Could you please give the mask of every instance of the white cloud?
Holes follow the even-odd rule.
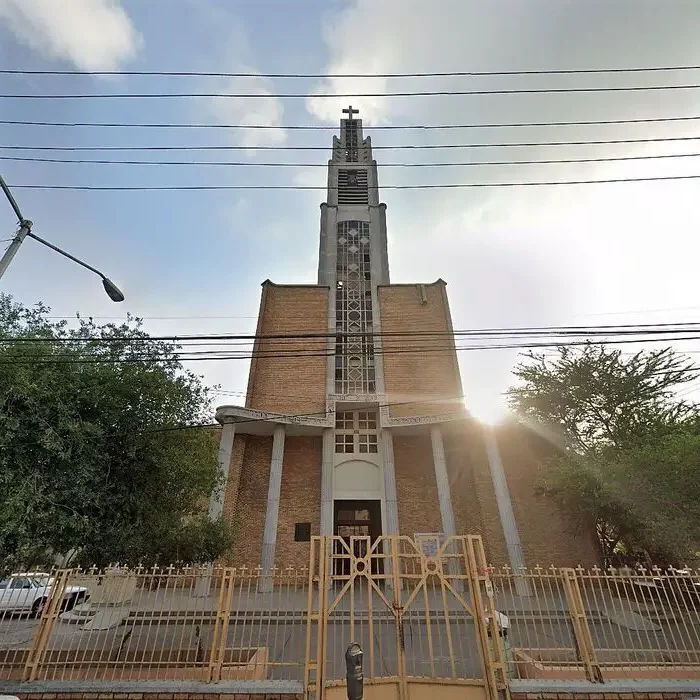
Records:
[[[250,99],[224,98],[213,98],[209,103],[209,109],[212,114],[221,124],[258,125],[273,127],[265,129],[232,129],[230,133],[234,141],[239,145],[249,147],[282,145],[286,140],[286,132],[282,127],[283,106],[280,100],[274,97],[274,86],[269,79],[262,77],[257,78],[233,79],[215,82],[216,90],[222,92],[247,93],[259,95],[270,96]],[[256,72],[247,66],[238,65],[230,72]]]
[[[582,186],[382,192],[388,203],[389,256],[393,282],[447,279],[455,328],[607,322],[590,314],[629,309],[682,307],[698,301],[693,261],[700,255],[695,181]],[[696,64],[694,28],[700,19],[700,6],[676,5],[660,15],[653,6],[631,0],[609,3],[494,0],[486,4],[455,0],[408,4],[403,0],[355,0],[329,16],[323,33],[329,56],[324,73],[405,73],[429,71],[535,70]],[[421,124],[462,124],[620,119],[698,114],[700,103],[692,90],[662,93],[636,93],[308,99],[306,110],[319,120],[337,122],[341,108],[352,102],[366,123]],[[382,162],[465,162],[640,155],[698,151],[687,144],[657,144],[552,148],[484,148],[447,151],[375,151],[383,184],[575,180],[697,173],[699,158],[585,164],[446,168],[382,169]],[[684,81],[673,74],[633,75],[448,77],[428,79],[328,79],[316,85],[316,92],[346,93],[500,89],[524,87],[605,86]],[[372,133],[374,146],[408,143],[461,143],[638,138],[698,134],[693,125],[640,125]],[[507,384],[514,351],[468,352],[460,354],[467,403],[493,404]]]
[[[46,57],[71,61],[79,70],[113,70],[135,55],[140,47],[141,39],[132,24],[128,15],[117,0],[0,0],[0,22],[5,23],[18,39]]]

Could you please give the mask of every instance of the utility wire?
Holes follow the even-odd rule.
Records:
[[[157,355],[167,356],[171,354],[210,355],[235,354],[242,355],[253,354],[260,357],[312,354],[321,350],[328,351],[328,338],[317,338],[302,341],[296,340],[288,342],[279,341],[266,341],[256,345],[249,341],[209,342],[202,343],[189,341],[161,347],[140,349],[133,346],[130,341],[123,341],[128,347],[117,350],[122,352],[128,350],[134,355],[146,356]],[[549,341],[566,342],[585,339],[595,343],[599,340],[614,342],[616,338],[641,338],[663,342],[675,342],[677,333],[699,332],[691,328],[677,331],[659,331],[655,333],[631,332],[616,332],[595,334],[575,333],[517,334],[466,336],[469,340],[482,342]],[[419,352],[432,349],[450,350],[455,339],[451,336],[420,338],[422,342],[407,342],[413,336],[407,335],[403,338],[390,338],[380,346],[374,347],[374,352],[390,352],[409,349]],[[338,357],[355,355],[359,353],[348,348],[340,351],[336,349],[330,352]],[[69,347],[87,342],[93,350],[100,348],[100,344],[92,343],[88,340],[79,340],[70,343]],[[110,344],[102,344],[102,348],[107,348]],[[53,353],[54,358],[61,353]],[[208,349],[196,350],[200,347]]]
[[[304,332],[280,334],[195,334],[148,336],[109,336],[101,338],[60,337],[50,338],[23,336],[6,337],[0,336],[0,343],[23,342],[35,343],[72,342],[95,342],[104,343],[166,341],[179,342],[197,340],[238,340],[259,341],[282,340],[352,338],[364,337],[368,338],[439,337],[467,337],[491,336],[501,334],[518,335],[553,334],[570,334],[585,335],[601,333],[609,334],[622,333],[662,333],[685,332],[696,329],[700,332],[700,321],[668,322],[660,323],[576,325],[554,326],[499,327],[468,329],[461,329],[450,331],[390,331],[349,333],[337,332]]]
[[[413,78],[436,77],[462,77],[540,75],[612,74],[625,73],[686,71],[700,70],[699,65],[676,65],[668,66],[571,69],[543,69],[487,71],[445,71],[386,73],[282,73],[184,71],[128,71],[108,70],[94,71],[60,70],[0,69],[0,74],[25,75],[103,76],[140,76],[163,77],[212,77],[235,78],[310,79],[355,78]]]
[[[248,360],[257,358],[259,354],[245,354],[212,356],[186,356],[175,353],[175,357],[154,357],[150,354],[146,356],[129,356],[121,358],[92,358],[54,359],[49,356],[29,358],[22,355],[0,355],[0,364],[102,364],[157,363],[196,361]],[[387,350],[374,349],[374,355],[419,354],[434,354],[467,351],[499,350],[504,349],[567,347],[585,346],[591,344],[591,340],[571,341],[559,341],[537,343],[460,346],[455,347]],[[635,343],[640,344],[692,340],[700,340],[699,335],[667,339],[654,338],[630,339],[596,340],[594,344],[613,345]],[[326,357],[337,356],[333,350],[304,353],[297,352],[286,355],[272,354],[261,356],[267,359],[305,359],[311,357]],[[700,372],[700,368],[689,368],[685,371]]]
[[[69,122],[14,120],[0,120],[0,124],[13,125],[64,127],[129,128],[209,129],[285,130],[338,131],[338,125],[283,125],[258,124],[166,123],[91,122]],[[496,123],[444,124],[416,124],[410,125],[364,124],[364,130],[436,130],[531,127],[572,126],[630,124],[641,123],[655,123],[693,121],[700,119],[700,115],[690,116],[599,120]]]
[[[41,157],[0,156],[0,161],[76,164],[125,165],[190,166],[262,167],[322,168],[327,169],[328,165],[324,163],[255,162],[247,161],[160,161],[138,160],[88,159],[45,158]],[[494,161],[448,162],[426,163],[382,163],[381,168],[418,168],[520,165],[551,164],[572,164],[662,159],[669,158],[687,158],[700,156],[700,152],[684,153],[607,157]]]
[[[492,183],[461,183],[402,185],[383,185],[382,190],[422,190],[512,187],[566,186],[581,185],[690,180],[700,179],[700,175],[680,175],[676,176],[663,176],[578,180],[502,182]],[[97,191],[192,191],[279,190],[302,191],[323,191],[336,189],[323,186],[267,185],[192,185],[170,186],[107,186],[12,184],[12,189],[45,190]]]
[[[535,88],[496,89],[482,90],[442,90],[391,92],[341,93],[238,93],[216,92],[198,93],[190,92],[168,93],[104,93],[48,94],[44,93],[24,94],[0,94],[0,99],[51,100],[114,99],[174,99],[190,98],[263,99],[317,99],[340,98],[346,99],[367,98],[420,97],[449,96],[475,96],[521,94],[556,94],[634,92],[647,91],[692,90],[700,89],[700,84],[680,84],[678,85],[644,85],[597,87]]]
[[[372,151],[381,150],[417,150],[483,148],[528,147],[625,144],[694,141],[700,139],[700,134],[690,136],[623,139],[580,140],[572,141],[541,141],[443,144],[406,144],[390,146],[386,145],[372,146]],[[6,144],[0,146],[0,150],[66,151],[75,152],[124,151],[255,151],[260,150],[283,151],[328,151],[332,149],[328,146],[273,146],[269,145],[249,146],[224,145],[172,146],[41,146]]]

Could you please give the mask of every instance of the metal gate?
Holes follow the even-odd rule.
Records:
[[[493,700],[508,693],[505,672],[504,654],[482,542],[479,536],[424,537],[414,540],[405,536],[385,536],[372,541],[367,537],[312,537],[309,578],[305,684],[308,699],[331,700],[344,695],[344,652],[349,643],[358,642],[364,650],[365,697],[369,700],[419,700],[430,695],[431,699],[449,700],[453,697]]]

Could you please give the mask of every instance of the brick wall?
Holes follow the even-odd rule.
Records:
[[[303,700],[303,695],[289,694],[237,694],[214,691],[215,686],[209,686],[205,693],[179,692],[174,693],[138,692],[121,693],[103,692],[20,692],[16,695],[22,700]],[[694,693],[668,692],[659,693],[643,692],[610,693],[606,692],[594,693],[544,692],[511,693],[512,700],[688,700],[698,695]]]
[[[465,438],[463,426],[446,426],[442,428],[449,484],[455,518],[456,531],[458,535],[473,534],[482,534],[483,526],[481,507],[476,487],[474,461],[470,454],[468,442]]]
[[[237,517],[237,503],[239,494],[243,460],[245,451],[246,440],[246,436],[238,434],[234,436],[234,440],[229,467],[228,478],[224,497],[223,512],[223,518],[231,522],[235,525],[239,524]]]
[[[441,532],[442,528],[430,437],[426,434],[405,436],[395,435],[393,439],[399,527],[400,534],[412,536],[416,533]]]
[[[277,534],[276,565],[282,567],[287,566],[302,567],[309,566],[310,542],[294,542],[295,522],[311,522],[311,535],[320,535],[320,516],[322,437],[287,436],[285,444],[279,517]]]
[[[205,686],[207,692],[195,693],[186,691],[173,693],[169,692],[76,692],[65,691],[61,692],[19,692],[16,696],[23,700],[303,700],[303,695],[291,694],[268,694],[262,693],[248,694],[217,692],[214,685]]]
[[[212,692],[199,693],[185,692],[173,693],[139,692],[122,693],[98,692],[21,692],[16,695],[23,700],[302,700],[304,695],[288,694],[236,694],[213,691],[214,686],[208,686],[207,691],[211,688]],[[659,693],[643,692],[612,693],[604,692],[597,693],[543,692],[515,693],[511,693],[512,700],[685,700],[698,695],[694,693],[668,692]]]
[[[495,429],[515,517],[527,566],[592,566],[599,563],[595,539],[592,532],[582,532],[553,501],[538,492],[536,486],[546,459],[552,452],[533,432],[518,424],[509,424]],[[483,539],[487,557],[491,565],[500,566],[509,563],[507,551],[487,456],[482,427],[475,421],[444,431],[447,465],[456,524],[458,534],[480,534]]]
[[[546,692],[513,693],[511,695],[511,700],[682,700],[696,697],[697,693],[663,692],[628,692],[618,693],[602,692],[596,693],[590,692]]]
[[[325,398],[327,358],[319,354],[327,351],[327,338],[305,338],[294,340],[273,339],[256,341],[254,351],[258,355],[251,363],[246,406],[258,410],[287,413],[320,412],[325,411]],[[277,335],[307,333],[327,334],[328,322],[328,288],[319,286],[282,286],[266,281],[263,286],[257,335]]]
[[[459,398],[456,403],[445,401],[445,397],[458,397],[461,393],[461,384],[451,335],[451,323],[444,281],[426,285],[395,285],[379,286],[378,291],[382,330],[384,334],[401,333],[406,335],[394,338],[386,334],[382,340],[385,386],[389,401],[399,403],[412,402],[407,405],[390,406],[391,416],[429,415],[449,412],[462,405]],[[418,335],[425,332],[436,332],[436,336]],[[396,350],[403,351],[409,349],[418,351],[391,353]],[[433,397],[443,401],[430,401]],[[437,349],[441,352],[426,352]]]
[[[233,548],[225,560],[228,565],[240,565],[257,566],[260,562],[262,538],[264,526],[272,449],[272,437],[247,435],[245,441],[245,449],[243,454],[238,499],[231,512],[235,521],[240,524],[235,537]]]
[[[290,566],[308,566],[310,542],[294,542],[294,527],[296,522],[311,522],[313,535],[319,534],[320,522],[320,491],[322,447],[321,437],[292,436],[286,435],[285,442],[280,499],[275,565],[281,567]],[[272,437],[247,435],[245,439],[245,448],[242,452],[238,498],[235,506],[225,501],[224,514],[238,524],[233,549],[225,559],[226,564],[234,565],[258,566],[260,562],[269,484],[269,476],[272,448]]]
[[[512,422],[497,428],[496,434],[516,520],[520,531],[524,556],[527,566],[548,566],[553,564],[559,567],[580,565],[590,567],[600,563],[593,531],[583,531],[548,497],[537,493],[537,483],[546,467],[543,463],[553,452],[550,446],[533,431],[518,423]]]

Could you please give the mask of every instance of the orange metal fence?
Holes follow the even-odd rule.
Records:
[[[262,573],[260,569],[212,567],[190,568],[171,567],[75,571],[62,570],[37,577],[36,572],[6,579],[22,593],[9,599],[0,587],[0,680],[195,680],[213,682],[220,680],[302,680],[304,661],[303,651],[306,619],[308,572],[304,569],[285,569]]]
[[[489,571],[495,590],[496,607],[508,620],[506,643],[510,675],[517,678],[573,680],[586,678],[597,682],[618,679],[700,679],[700,572],[671,570],[583,569],[532,568],[515,572],[507,567]]]
[[[700,680],[700,571],[534,568],[520,571],[486,567],[479,537],[462,537],[431,543],[400,537],[365,539],[314,538],[309,566],[264,572],[257,568],[205,567],[121,568],[19,573],[0,581],[0,680],[107,681],[120,680],[293,681],[307,688],[340,683],[344,675],[343,654],[350,641],[359,641],[365,652],[365,678],[427,678],[497,687],[507,678],[551,680],[679,679]]]

